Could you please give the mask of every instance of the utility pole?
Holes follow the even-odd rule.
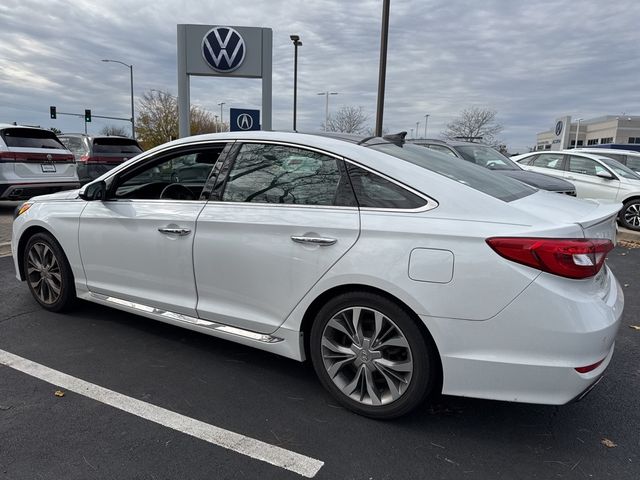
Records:
[[[419,136],[419,125],[420,121],[416,122],[416,131],[415,129],[416,134],[416,138],[420,137]]]
[[[428,117],[430,116],[429,114],[425,114],[425,139],[428,138],[427,135],[427,125]]]
[[[328,120],[329,114],[329,95],[338,95],[338,92],[331,92],[328,91],[324,92],[320,92],[316,94],[319,95],[323,95],[326,97],[325,102],[325,114],[324,131],[327,131]]]
[[[387,53],[388,39],[389,19],[390,0],[383,0],[382,26],[381,31],[380,59],[379,66],[378,92],[375,133],[376,136],[382,136],[384,101],[386,70]]]
[[[217,104],[219,107],[220,105],[220,122],[223,123],[223,107],[226,103],[225,102],[222,102]]]

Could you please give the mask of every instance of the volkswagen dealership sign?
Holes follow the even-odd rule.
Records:
[[[213,27],[204,37],[202,41],[202,53],[203,57],[209,66],[214,70],[223,73],[232,72],[242,65],[245,57],[246,48],[244,40],[240,34],[234,29],[230,27]]]
[[[179,105],[179,137],[189,136],[190,94],[190,76],[210,76],[235,78],[253,78],[262,80],[262,129],[270,130],[272,113],[272,32],[271,28],[210,25],[177,24],[177,33],[178,101]],[[248,119],[256,123],[248,129],[260,129],[259,118],[245,118],[242,124],[246,126]],[[226,101],[223,96],[216,101]],[[232,130],[235,125],[230,124]]]

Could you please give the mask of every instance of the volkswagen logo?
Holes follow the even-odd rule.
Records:
[[[244,113],[238,116],[236,121],[237,127],[241,130],[251,130],[253,126],[253,119],[250,114]]]
[[[46,157],[46,158],[48,161],[52,161],[52,157],[53,158],[51,154],[47,154]]]
[[[233,71],[240,67],[244,60],[246,52],[245,42],[241,35],[234,29],[230,27],[213,27],[204,37],[202,43],[202,55],[207,64],[214,70],[223,73],[228,73]]]
[[[558,136],[561,134],[563,127],[563,122],[561,121],[556,122],[555,131],[556,136]]]

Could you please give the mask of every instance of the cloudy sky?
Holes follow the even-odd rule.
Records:
[[[304,44],[299,50],[298,129],[316,131],[324,120],[324,98],[316,93],[328,90],[340,93],[330,99],[331,111],[343,105],[362,106],[374,125],[378,68],[381,0],[245,1],[103,0],[1,0],[0,15],[0,122],[18,122],[81,132],[83,120],[59,115],[58,120],[49,120],[49,104],[64,112],[80,112],[89,107],[95,115],[129,117],[129,70],[122,65],[100,62],[104,57],[134,64],[136,97],[153,88],[177,94],[176,53],[176,23],[186,23],[269,27],[273,29],[273,128],[291,129],[293,80],[293,47],[288,35],[299,34]],[[436,137],[462,109],[471,106],[495,109],[504,128],[500,138],[514,151],[522,151],[535,143],[535,133],[552,127],[555,118],[565,114],[586,118],[608,114],[640,114],[639,2],[632,0],[603,1],[599,0],[447,0],[392,1],[384,126],[390,132],[418,127],[424,135],[424,115],[429,114],[428,137]],[[230,106],[260,108],[260,80],[194,77],[191,81],[191,102],[219,114],[218,103],[225,102],[225,119]],[[106,123],[97,119],[88,128],[97,133]]]

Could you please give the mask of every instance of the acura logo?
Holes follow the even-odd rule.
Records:
[[[241,35],[234,29],[230,27],[213,27],[204,37],[202,43],[202,55],[206,62],[212,69],[222,73],[228,73],[233,71],[240,67],[244,60],[246,51],[245,43]]]
[[[558,121],[555,127],[555,132],[556,136],[559,136],[561,134],[563,127],[563,123],[562,121]]]
[[[250,114],[245,113],[238,115],[236,123],[238,128],[242,130],[250,130],[253,126],[253,119]]]

